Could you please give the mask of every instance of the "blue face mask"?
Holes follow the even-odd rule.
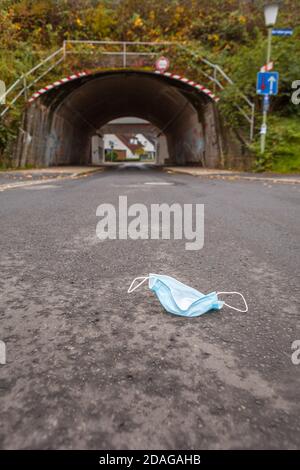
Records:
[[[184,284],[169,276],[163,275],[150,274],[148,277],[139,277],[133,280],[128,290],[128,294],[139,288],[146,280],[149,280],[149,288],[154,292],[165,309],[172,314],[188,317],[196,317],[212,310],[220,310],[225,305],[240,312],[248,312],[248,307],[245,298],[240,292],[213,292],[206,295]],[[241,310],[226,303],[218,299],[218,295],[222,294],[236,294],[241,296],[245,304],[245,309]],[[134,284],[139,281],[137,285]]]

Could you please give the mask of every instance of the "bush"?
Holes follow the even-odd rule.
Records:
[[[252,147],[257,157],[256,163],[254,169],[256,171],[272,171],[282,173],[287,173],[300,172],[300,122],[290,118],[271,117],[269,120],[265,154],[261,156],[260,149],[260,140],[258,139]]]

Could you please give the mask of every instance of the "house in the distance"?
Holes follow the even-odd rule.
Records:
[[[143,159],[143,157],[149,160],[154,160],[155,158],[155,146],[153,142],[148,138],[142,134],[140,133],[135,136],[139,142],[142,146],[144,150],[144,152],[142,156],[141,154],[141,159]]]
[[[135,156],[133,151],[129,148],[126,140],[121,138],[121,137],[114,134],[104,134],[104,148],[106,157],[110,157],[112,153],[115,157],[114,160],[123,161],[129,159],[134,159],[139,158]]]
[[[142,134],[104,134],[104,145],[106,160],[118,161],[131,160],[143,160],[154,159],[155,155],[155,148],[153,144]]]

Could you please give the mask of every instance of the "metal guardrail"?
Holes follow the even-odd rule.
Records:
[[[0,112],[0,117],[3,117],[10,109],[13,104],[22,96],[27,100],[29,90],[39,81],[64,60],[63,52],[63,48],[61,48],[51,54],[38,64],[34,67],[19,77],[6,91],[0,98],[0,102],[7,101],[7,97],[9,96],[21,86],[21,90],[17,91],[17,92],[10,101],[8,105]],[[45,71],[36,78],[29,82],[29,77],[37,71],[42,67],[56,57],[61,56]]]
[[[0,97],[0,103],[6,103],[0,114],[2,118],[22,95],[27,101],[29,92],[35,85],[60,64],[66,64],[72,56],[72,65],[77,62],[79,67],[83,63],[97,69],[113,67],[122,68],[136,68],[153,67],[154,60],[161,55],[169,55],[181,51],[203,65],[194,72],[203,75],[208,83],[212,84],[214,92],[221,91],[229,85],[235,87],[241,102],[234,104],[250,126],[250,142],[254,136],[254,128],[255,106],[238,88],[220,66],[198,55],[189,49],[188,45],[171,42],[135,42],[72,40],[65,40],[61,48],[55,51],[17,79]],[[11,97],[9,104],[6,100]]]

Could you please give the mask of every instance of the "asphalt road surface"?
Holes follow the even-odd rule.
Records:
[[[298,448],[300,440],[300,365],[293,365],[291,344],[300,337],[298,301],[299,297],[299,215],[300,185],[266,183],[262,181],[218,180],[162,172],[142,166],[138,168],[127,166],[75,180],[63,180],[0,192],[1,235],[1,294],[0,339],[7,344],[7,364],[0,366],[0,448],[69,449],[83,448],[98,449],[143,449]],[[96,206],[105,202],[118,205],[118,195],[128,195],[128,203],[205,203],[205,247],[199,251],[185,251],[185,240],[123,240],[101,241],[96,236]],[[224,308],[192,320],[167,314],[146,284],[133,294],[126,294],[132,278],[151,272],[170,275],[203,292],[236,290],[243,292],[249,303],[249,312],[245,314]]]

